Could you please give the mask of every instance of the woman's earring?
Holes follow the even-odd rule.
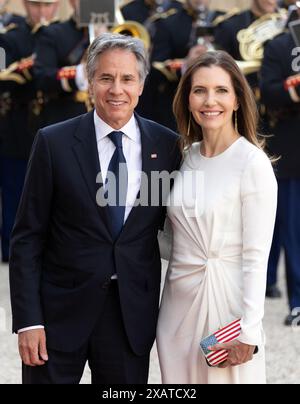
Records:
[[[238,134],[238,111],[235,111],[235,130]]]
[[[188,138],[190,136],[190,132],[191,122],[191,113],[190,111],[189,120],[187,134]]]

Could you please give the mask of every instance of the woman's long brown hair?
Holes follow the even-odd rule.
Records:
[[[246,79],[233,58],[227,53],[223,51],[218,51],[214,52],[209,52],[200,57],[190,66],[182,77],[176,93],[173,105],[173,109],[177,122],[178,130],[181,135],[181,139],[182,149],[188,148],[195,142],[203,140],[202,128],[194,119],[189,109],[189,98],[191,90],[193,74],[201,68],[216,66],[222,68],[230,75],[237,99],[240,106],[237,112],[238,128],[240,135],[244,136],[247,140],[261,149],[265,148],[265,139],[259,136],[257,132],[259,117],[257,106],[254,97],[253,93]],[[188,137],[188,131],[190,121],[190,131]],[[233,115],[233,125],[234,123],[234,113]]]

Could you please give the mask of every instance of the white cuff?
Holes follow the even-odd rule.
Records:
[[[26,331],[38,329],[44,329],[44,326],[40,325],[36,325],[38,326],[34,326],[28,327],[18,330],[18,334]]]
[[[75,82],[79,91],[87,91],[88,89],[88,81],[86,75],[86,65],[84,64],[79,64],[76,69],[76,71]]]
[[[242,343],[254,346],[264,346],[266,342],[265,333],[264,334],[262,323],[260,323],[256,325],[245,325],[242,318],[241,323],[241,333],[237,340]]]

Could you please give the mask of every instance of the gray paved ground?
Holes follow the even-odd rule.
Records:
[[[272,384],[300,384],[300,330],[287,328],[282,325],[284,317],[287,315],[287,307],[286,296],[282,299],[277,301],[267,301],[266,305],[265,328],[267,336],[267,362],[268,382]],[[7,266],[0,266],[0,368],[0,384],[16,384],[20,383],[20,363],[17,352],[17,338],[10,333],[10,310],[8,296],[8,273]],[[150,376],[149,383],[160,383],[160,374],[155,347],[154,347],[151,360]],[[86,369],[82,383],[89,383],[90,377],[88,368]],[[280,286],[284,291],[283,269],[281,264],[281,279]]]

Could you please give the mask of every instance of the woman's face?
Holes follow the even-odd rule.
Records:
[[[233,127],[232,120],[232,115],[238,108],[238,103],[237,98],[230,75],[225,70],[220,67],[214,66],[209,67],[202,67],[197,70],[192,77],[192,84],[189,99],[189,108],[196,122],[201,126],[203,130],[219,130],[226,127],[231,131]]]

